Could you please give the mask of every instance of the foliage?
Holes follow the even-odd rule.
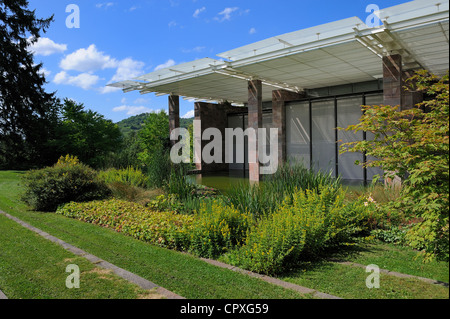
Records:
[[[122,183],[128,185],[134,186],[136,187],[147,188],[149,181],[147,176],[139,169],[131,167],[128,167],[124,169],[107,169],[109,170],[99,172],[99,178],[108,184],[117,183]]]
[[[44,86],[46,81],[42,69],[42,63],[36,64],[29,46],[39,40],[41,32],[45,32],[53,20],[53,16],[47,19],[36,18],[35,11],[28,10],[28,1],[24,0],[11,1],[0,0],[0,169],[26,168],[47,165],[57,160],[48,142],[53,133],[58,107],[58,102],[53,93],[45,93]]]
[[[171,172],[169,178],[166,183],[164,187],[165,191],[169,194],[173,194],[179,199],[183,201],[187,199],[192,198],[197,196],[196,187],[193,183],[191,183],[187,180],[185,176],[187,171],[187,167],[182,164],[178,165],[172,165]]]
[[[117,126],[98,113],[91,110],[85,110],[83,104],[79,104],[74,101],[69,99],[65,99],[62,108],[58,126],[57,127],[57,137],[51,142],[58,153],[67,153],[75,155],[79,157],[81,161],[93,167],[98,168],[104,166],[108,156],[120,146],[122,137],[120,131]]]
[[[169,179],[172,169],[172,164],[170,158],[170,154],[167,150],[161,147],[156,149],[153,154],[147,167],[147,171],[151,187],[159,188],[164,187]]]
[[[169,119],[167,114],[163,111],[159,113],[150,113],[146,119],[143,127],[139,132],[139,140],[141,147],[142,151],[138,155],[140,161],[146,165],[152,166],[152,163],[151,163],[155,156],[157,156],[169,148],[170,143],[169,130]]]
[[[401,210],[413,217],[420,217],[422,221],[410,229],[407,235],[408,243],[418,249],[424,247],[425,258],[432,258],[436,257],[448,260],[449,248],[449,107],[449,97],[448,74],[441,78],[426,73],[421,71],[407,81],[410,90],[424,93],[427,97],[425,101],[408,110],[399,110],[397,106],[363,106],[363,115],[359,124],[350,126],[345,130],[352,131],[366,131],[374,133],[374,140],[344,144],[343,152],[363,152],[378,159],[374,161],[362,164],[369,167],[380,166],[386,171],[388,176],[396,175],[403,179],[401,198],[390,205],[391,209]]]
[[[341,189],[337,192],[326,187],[322,187],[317,190],[297,190],[291,196],[287,196],[279,209],[270,215],[261,219],[258,223],[251,227],[244,246],[225,257],[228,261],[253,271],[266,274],[271,274],[283,272],[292,264],[309,257],[319,255],[327,248],[348,241],[353,236],[365,230],[369,227],[368,221],[374,213],[374,208],[372,204],[364,201],[364,199],[350,203],[345,203],[345,192]]]
[[[142,151],[140,143],[138,134],[135,132],[131,132],[131,133],[124,135],[121,144],[120,142],[121,147],[113,153],[105,159],[105,167],[110,167],[122,169],[132,166],[141,168],[145,165],[139,160],[138,155]]]
[[[388,229],[376,229],[372,230],[371,235],[375,238],[384,242],[389,243],[395,244],[402,245],[406,244],[406,229],[401,228],[397,226],[392,226]]]
[[[73,201],[82,202],[105,198],[110,194],[106,184],[98,180],[97,172],[85,165],[79,162],[77,158],[67,156],[62,158],[53,166],[38,170],[28,171],[24,176],[22,181],[25,189],[22,199],[35,210],[40,211],[55,211],[61,205]]]
[[[148,207],[155,211],[161,211],[159,212],[168,211],[176,212],[178,213],[183,210],[184,203],[178,200],[178,198],[174,195],[172,194],[166,195],[163,194],[158,196],[147,204]]]
[[[340,185],[340,181],[331,176],[331,173],[316,172],[305,168],[301,163],[296,163],[291,165],[287,164],[280,167],[276,173],[259,184],[252,185],[248,184],[241,184],[231,189],[227,193],[227,202],[241,211],[251,213],[256,219],[269,214],[275,212],[286,196],[293,193],[297,189],[303,189],[318,190],[326,186],[331,190],[336,191]]]
[[[120,200],[113,199],[108,201],[95,201],[87,203],[78,203],[72,202],[58,209],[57,213],[65,216],[94,224],[115,230],[131,237],[148,242],[161,247],[176,249],[186,249],[188,242],[188,232],[191,226],[193,220],[192,216],[180,215],[170,212],[155,212],[138,204]]]
[[[193,226],[190,231],[190,250],[200,256],[210,258],[215,258],[238,246],[242,245],[246,237],[249,228],[252,222],[252,218],[249,214],[244,214],[233,208],[216,201],[208,205],[203,205],[195,215]]]

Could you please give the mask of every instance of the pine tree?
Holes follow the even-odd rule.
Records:
[[[36,17],[35,12],[28,9],[29,2],[25,0],[0,0],[0,168],[17,168],[29,166],[34,164],[41,165],[50,158],[47,142],[51,134],[52,123],[56,122],[57,100],[53,93],[46,93],[43,87],[45,83],[45,78],[41,70],[42,64],[34,64],[33,54],[29,49],[30,45],[38,40],[41,32],[45,33],[50,24],[53,20],[53,16],[46,19],[40,19]]]

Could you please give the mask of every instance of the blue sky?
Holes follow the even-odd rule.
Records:
[[[367,16],[366,7],[373,3],[383,8],[406,2],[405,0],[361,0],[347,1],[325,0],[318,1],[284,0],[247,0],[243,1],[227,0],[86,0],[30,0],[30,9],[36,9],[37,17],[47,17],[54,14],[54,21],[47,32],[33,48],[36,63],[43,62],[47,81],[47,92],[57,91],[57,97],[73,99],[116,122],[136,114],[167,109],[167,97],[157,97],[153,94],[141,95],[137,92],[125,93],[105,87],[107,83],[133,78],[165,66],[170,66],[206,57],[216,58],[216,54],[274,36],[358,15],[364,22]],[[80,28],[67,28],[66,20],[69,15],[65,10],[69,4],[76,4],[80,10]],[[194,107],[192,102],[181,100],[181,116],[191,115]]]

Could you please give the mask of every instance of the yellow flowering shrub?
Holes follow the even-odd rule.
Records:
[[[87,203],[70,203],[58,209],[57,213],[61,214],[65,216],[112,229],[139,240],[145,241],[158,246],[175,249],[184,250],[188,247],[188,231],[192,224],[193,218],[190,216],[177,214],[170,212],[156,212],[136,203],[114,199],[106,201],[95,201]]]
[[[203,205],[194,217],[193,226],[190,231],[190,239],[191,251],[196,254],[203,257],[212,258],[219,256],[231,249],[242,244],[246,236],[252,221],[252,217],[248,214],[241,213],[233,207],[215,201],[208,205]]]
[[[297,262],[302,258],[309,257],[316,255],[332,245],[344,242],[352,236],[364,230],[368,220],[373,210],[372,204],[366,205],[360,200],[347,204],[344,199],[345,194],[343,190],[336,191],[323,188],[317,191],[307,190],[296,190],[292,196],[287,197],[281,206],[276,212],[261,220],[250,229],[245,245],[225,256],[226,261],[253,271],[266,274],[281,273],[291,264]]]

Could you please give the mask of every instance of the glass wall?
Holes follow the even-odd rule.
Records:
[[[310,107],[309,102],[294,102],[296,103],[291,103],[286,106],[286,147],[287,157],[289,161],[304,163],[305,167],[310,168],[310,161],[311,157],[310,146],[311,142],[310,111]]]
[[[336,130],[336,127],[346,128],[350,125],[357,124],[362,114],[361,105],[365,104],[372,105],[382,103],[383,97],[381,93],[374,94],[357,94],[327,98],[320,98],[296,102],[286,103],[286,148],[288,160],[303,162],[307,168],[330,172],[346,181],[369,182],[373,179],[374,175],[383,174],[382,170],[378,168],[372,168],[364,169],[361,165],[357,165],[356,162],[364,163],[365,157],[362,153],[347,153],[339,154],[340,146],[344,143],[354,142],[373,138],[369,133],[358,132],[358,133]]]
[[[361,96],[358,97],[346,97],[337,99],[337,123],[339,128],[346,128],[350,125],[358,124],[362,114],[361,108],[362,102]],[[364,170],[362,166],[355,165],[356,160],[362,163],[364,160],[364,155],[360,153],[349,153],[338,154],[338,171],[342,179],[347,180],[355,180],[364,181]],[[339,149],[345,143],[355,142],[363,140],[364,136],[363,132],[359,132],[355,133],[352,131],[338,130],[338,143]]]
[[[312,166],[314,170],[318,171],[327,172],[331,171],[335,173],[336,163],[336,157],[335,114],[335,105],[334,100],[329,100],[313,101],[312,104]]]

